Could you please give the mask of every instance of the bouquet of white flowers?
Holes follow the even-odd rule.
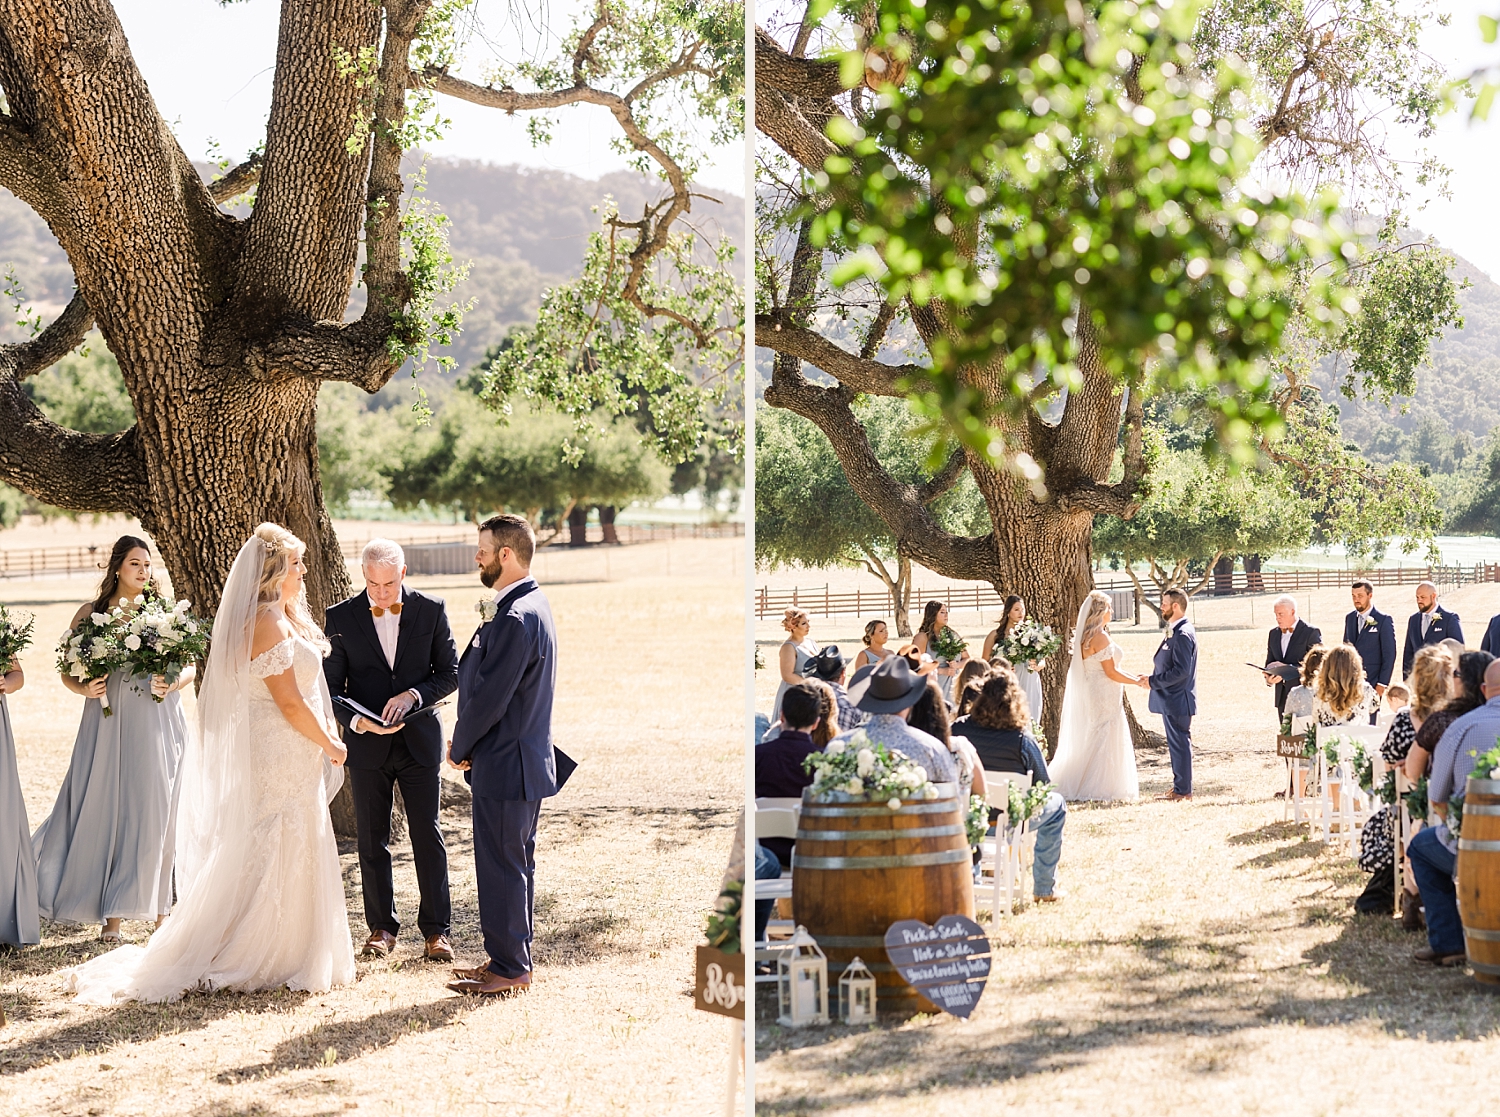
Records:
[[[803,762],[804,770],[815,775],[811,790],[815,798],[824,801],[856,799],[885,800],[890,810],[899,810],[902,799],[930,799],[938,797],[938,790],[930,781],[925,770],[901,752],[892,752],[884,746],[870,742],[863,730],[856,730],[849,739],[831,741],[823,752],[808,755]]]
[[[82,683],[107,676],[125,664],[125,650],[119,640],[120,634],[113,624],[110,614],[95,612],[82,619],[74,629],[64,635],[58,647],[57,670]],[[104,716],[112,716],[107,694],[100,697]]]
[[[944,660],[950,663],[956,662],[960,658],[967,646],[966,641],[948,626],[944,626],[929,639],[928,651],[936,659]]]
[[[1009,630],[997,644],[996,650],[1014,665],[1037,665],[1056,653],[1062,645],[1062,638],[1052,632],[1049,626],[1040,624],[1031,618],[1027,618]]]
[[[0,605],[0,674],[7,673],[17,665],[19,655],[32,641],[35,619],[34,614],[19,612],[13,616],[5,606]]]
[[[186,666],[204,657],[207,653],[209,632],[207,625],[191,613],[190,601],[175,602],[152,595],[137,598],[135,612],[128,612],[124,601],[110,613],[120,633],[119,638],[126,655],[126,663],[133,675],[164,676],[169,684],[175,683]],[[153,701],[162,702],[163,698],[152,693]]]

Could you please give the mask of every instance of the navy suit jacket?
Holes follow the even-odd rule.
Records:
[[[457,720],[452,737],[451,758],[454,762],[470,761],[469,781],[475,796],[497,800],[536,801],[556,794],[560,787],[558,756],[552,744],[551,723],[556,674],[556,638],[550,606],[533,578],[527,576],[507,590],[492,621],[482,624],[462,654],[459,665]]]
[[[1415,613],[1409,618],[1404,648],[1402,674],[1404,678],[1410,675],[1416,653],[1421,647],[1436,644],[1449,638],[1464,642],[1459,616],[1438,605],[1434,609],[1433,617],[1425,640],[1421,634],[1421,612]]]
[[[1486,632],[1481,641],[1480,650],[1500,658],[1500,615],[1496,615],[1490,621]]]
[[[1196,632],[1191,622],[1183,618],[1165,638],[1154,656],[1147,707],[1152,712],[1174,717],[1190,717],[1196,714],[1196,671],[1197,657]]]
[[[1393,618],[1373,607],[1370,616],[1377,624],[1373,629],[1359,623],[1359,613],[1352,611],[1347,614],[1343,639],[1357,650],[1365,669],[1365,678],[1371,685],[1388,686],[1396,665],[1396,649]]]
[[[442,600],[403,586],[399,631],[394,666],[388,663],[377,635],[366,591],[328,608],[324,627],[332,648],[323,667],[331,695],[344,695],[378,714],[390,698],[415,688],[420,696],[422,710],[453,693],[458,683],[458,655]],[[347,767],[377,769],[386,762],[392,740],[401,735],[414,760],[431,768],[441,765],[443,736],[440,719],[433,713],[414,713],[398,734],[355,733],[350,727],[354,715],[336,703],[334,709],[348,752]]]

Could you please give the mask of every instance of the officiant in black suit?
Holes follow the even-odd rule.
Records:
[[[394,786],[399,785],[405,807],[420,897],[418,919],[427,961],[451,962],[451,903],[446,851],[439,822],[443,730],[433,705],[457,689],[458,657],[443,601],[404,586],[405,566],[403,549],[391,540],[376,539],[367,544],[361,557],[366,590],[326,610],[325,629],[332,648],[324,664],[330,694],[351,699],[395,726],[384,726],[334,703],[348,753],[346,765],[355,807],[364,914],[370,934],[362,952],[368,956],[386,956],[394,946],[399,932],[389,847]]]
[[[1463,643],[1464,639],[1458,615],[1443,608],[1437,602],[1437,587],[1433,582],[1425,581],[1418,584],[1415,593],[1417,611],[1409,618],[1403,655],[1402,678],[1410,676],[1417,651],[1422,647],[1440,643],[1448,638]]]
[[[1363,664],[1366,679],[1382,697],[1390,683],[1396,664],[1396,647],[1393,618],[1373,607],[1373,584],[1364,578],[1352,582],[1351,597],[1354,608],[1346,617],[1343,641],[1354,646]],[[1371,713],[1369,723],[1374,724],[1376,714]]]
[[[1268,685],[1274,685],[1274,701],[1279,716],[1283,713],[1286,700],[1291,688],[1298,685],[1300,667],[1309,649],[1322,641],[1321,631],[1298,618],[1295,598],[1284,594],[1273,603],[1273,610],[1277,623],[1269,632],[1266,659],[1266,680]]]

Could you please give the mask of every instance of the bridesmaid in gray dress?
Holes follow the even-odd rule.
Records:
[[[67,774],[52,812],[32,837],[38,861],[38,898],[41,917],[60,922],[103,924],[102,940],[119,942],[121,919],[154,920],[159,925],[171,908],[177,771],[188,731],[177,692],[195,677],[190,667],[172,686],[161,676],[132,678],[124,669],[85,683],[63,674],[64,686],[87,699]],[[155,586],[148,543],[127,535],[115,543],[97,599],[79,608],[72,624]],[[112,716],[104,717],[99,698],[107,694]]]
[[[19,946],[36,944],[40,942],[36,866],[24,800],[19,781],[14,743],[5,695],[18,691],[24,684],[24,674],[17,665],[0,679],[0,945]]]

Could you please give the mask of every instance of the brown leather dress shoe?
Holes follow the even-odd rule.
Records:
[[[1186,801],[1190,801],[1194,798],[1191,793],[1181,794],[1173,791],[1164,795],[1158,796],[1158,800],[1173,802]]]
[[[371,932],[361,952],[363,957],[387,957],[396,945],[396,937],[388,932],[381,930],[376,930]]]
[[[451,963],[454,959],[454,954],[448,935],[440,933],[429,937],[425,940],[424,957],[425,961]]]
[[[461,968],[455,967],[452,971],[455,978],[459,980],[483,981],[490,973],[486,965],[472,968]]]
[[[506,996],[528,990],[533,976],[529,972],[513,978],[490,973],[486,970],[482,979],[460,979],[447,984],[448,989],[457,993],[482,996]]]

